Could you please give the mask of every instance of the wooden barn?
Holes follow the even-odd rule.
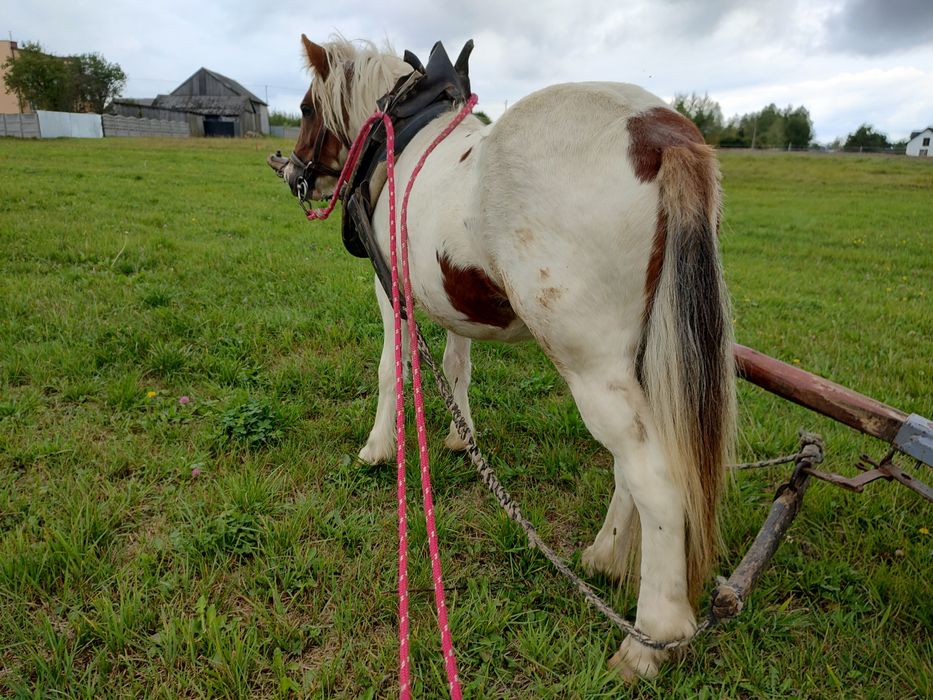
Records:
[[[268,106],[265,102],[235,81],[214,71],[202,67],[168,95],[157,95],[145,111],[167,111],[187,114],[192,128],[192,135],[217,136],[243,136],[249,133],[269,134]]]

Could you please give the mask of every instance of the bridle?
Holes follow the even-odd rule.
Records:
[[[349,149],[349,144],[325,127],[322,122],[317,134],[310,159],[306,162],[301,159],[293,149],[288,159],[295,168],[292,173],[298,173],[289,184],[297,197],[300,204],[304,210],[306,198],[310,195],[319,176],[326,176],[336,178],[340,176],[341,171],[321,162],[322,152],[328,137],[340,141]]]

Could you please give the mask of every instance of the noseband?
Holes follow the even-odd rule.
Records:
[[[300,203],[303,203],[313,190],[316,180],[320,176],[339,177],[341,171],[321,162],[321,153],[328,135],[337,138],[322,124],[317,135],[310,160],[305,163],[294,150],[289,157],[289,160],[296,169],[297,175],[292,184],[292,188]]]

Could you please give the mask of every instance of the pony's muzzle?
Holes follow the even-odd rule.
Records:
[[[273,154],[270,154],[267,158],[267,163],[275,172],[278,176],[284,179],[285,174],[284,170],[289,161],[290,160],[282,155],[280,150]]]
[[[313,183],[309,183],[305,178],[302,170],[296,166],[290,159],[282,156],[280,150],[274,154],[270,154],[267,158],[267,163],[275,172],[278,176],[284,180],[289,187],[291,193],[301,201],[308,201],[313,193],[311,190]]]

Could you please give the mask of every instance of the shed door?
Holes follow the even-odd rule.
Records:
[[[234,137],[235,133],[234,129],[235,125],[233,121],[222,121],[214,119],[205,119],[204,124],[204,133],[206,137]]]

